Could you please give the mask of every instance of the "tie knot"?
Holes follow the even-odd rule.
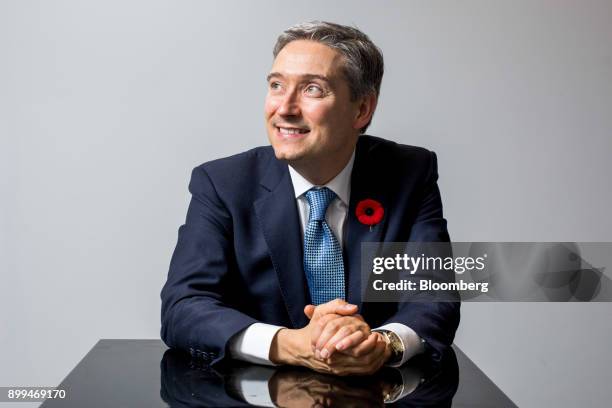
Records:
[[[310,207],[310,221],[316,220],[317,221],[321,221],[325,219],[325,215],[327,208],[329,204],[336,196],[334,192],[324,186],[323,188],[313,188],[306,192],[305,195]]]

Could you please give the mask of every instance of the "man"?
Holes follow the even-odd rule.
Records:
[[[170,346],[189,350],[193,355],[215,364],[228,357],[264,364],[292,364],[341,375],[373,373],[384,364],[401,365],[411,357],[424,351],[438,358],[452,342],[459,320],[458,303],[366,303],[360,299],[360,251],[362,241],[449,241],[437,183],[436,157],[432,152],[363,135],[375,111],[383,73],[383,56],[366,35],[354,28],[323,22],[313,22],[293,26],[280,36],[274,49],[274,61],[268,77],[268,92],[265,103],[266,126],[271,145],[201,165],[193,170],[190,188],[192,196],[185,224],[181,227],[166,284],[162,291],[162,339]],[[363,225],[355,215],[359,203],[377,203],[381,218]]]

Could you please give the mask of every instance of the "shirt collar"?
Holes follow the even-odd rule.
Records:
[[[344,204],[348,206],[350,197],[350,181],[355,155],[355,150],[354,150],[347,164],[337,176],[323,186],[317,186],[311,183],[296,171],[293,167],[289,165],[289,169],[291,180],[293,185],[296,199],[297,199],[313,187],[326,187],[333,191]]]

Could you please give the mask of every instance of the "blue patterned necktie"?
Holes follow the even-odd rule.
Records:
[[[306,192],[305,196],[310,206],[309,220],[305,230],[304,239],[304,268],[313,305],[318,305],[337,298],[345,299],[344,290],[345,286],[342,250],[336,238],[325,220],[325,215],[329,204],[336,196],[334,192],[325,188],[313,188]]]

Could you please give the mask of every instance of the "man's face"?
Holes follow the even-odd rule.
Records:
[[[342,72],[343,57],[340,53],[325,45],[314,41],[299,40],[288,43],[277,55],[268,78],[268,91],[265,104],[265,115],[269,139],[278,159],[301,165],[323,165],[335,160],[348,159],[356,143],[359,133],[357,118],[359,111],[359,103],[351,101],[349,86]]]

